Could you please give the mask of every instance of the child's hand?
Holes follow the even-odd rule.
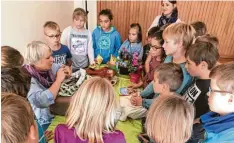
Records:
[[[51,131],[45,131],[44,134],[46,141],[47,142],[49,142],[52,138],[53,140],[53,132]]]
[[[68,75],[66,76],[71,76],[72,72],[72,71],[71,67],[67,66],[64,65],[64,72]]]

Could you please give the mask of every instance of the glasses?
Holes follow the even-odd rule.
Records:
[[[52,39],[56,38],[56,39],[60,37],[61,35],[61,33],[60,33],[56,35],[48,35],[45,33],[44,32],[45,35]]]
[[[211,94],[209,93],[214,92],[223,93],[234,94],[233,92],[226,91],[218,90],[214,90],[210,88],[212,87],[209,87],[209,92],[207,93]]]
[[[163,48],[156,45],[151,45],[150,43],[150,47],[156,50],[159,49]]]

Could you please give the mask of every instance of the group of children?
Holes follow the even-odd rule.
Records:
[[[130,24],[129,34],[128,39],[124,41],[121,46],[121,36],[111,24],[113,17],[111,11],[107,9],[103,10],[99,13],[99,19],[100,25],[92,33],[84,27],[87,17],[86,13],[81,7],[74,10],[72,18],[73,21],[72,26],[67,27],[61,34],[59,26],[55,22],[49,21],[44,24],[44,32],[46,44],[51,48],[55,64],[56,63],[72,66],[73,73],[79,69],[87,67],[96,63],[97,57],[102,56],[104,64],[108,64],[111,56],[118,57],[121,50],[126,50],[130,54],[137,53],[139,60],[142,60],[144,64],[144,75],[139,83],[131,85],[131,88],[138,88],[144,85],[144,90],[129,95],[128,99],[132,108],[138,108],[126,116],[137,118],[146,117],[146,122],[143,124],[150,138],[149,142],[161,143],[208,142],[206,143],[223,142],[234,142],[234,63],[222,64],[218,63],[219,56],[218,49],[218,39],[208,34],[204,22],[195,22],[189,25],[185,23],[179,22],[176,5],[176,1],[163,1],[162,4],[164,14],[156,19],[153,26],[149,29],[147,38],[148,42],[142,49],[142,31],[141,26],[137,23]],[[121,131],[115,129],[116,122],[120,119],[121,115],[119,111],[126,114],[124,105],[120,103],[122,107],[120,111],[119,104],[112,86],[108,80],[100,77],[94,77],[84,82],[72,97],[66,116],[66,124],[59,124],[54,131],[54,141],[57,143],[76,142],[103,143],[126,143],[124,135]],[[23,71],[22,66],[24,62],[23,56],[16,50],[7,46],[2,46],[1,65],[2,69],[1,74],[1,90],[2,94],[1,98],[2,114],[2,142],[28,142],[32,143],[37,142],[43,143],[52,139],[52,132],[44,131],[35,116],[31,107],[26,98],[29,91],[30,83],[31,78]],[[147,139],[144,137],[140,136],[140,140]]]

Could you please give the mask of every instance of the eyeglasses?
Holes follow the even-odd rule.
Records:
[[[52,39],[57,38],[59,38],[61,35],[61,33],[60,33],[56,35],[47,35],[45,32],[44,34]]]
[[[207,93],[211,94],[209,93],[214,92],[223,93],[234,94],[233,92],[226,91],[218,90],[214,90],[210,88],[212,87],[209,87],[209,92]]]
[[[151,45],[150,43],[150,47],[156,50],[159,49],[163,48],[156,45]]]

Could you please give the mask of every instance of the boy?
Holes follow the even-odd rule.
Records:
[[[32,109],[30,105],[26,100],[26,99],[22,97],[12,93],[6,93],[2,92],[1,95],[1,142],[4,143],[38,143],[38,136],[37,127],[36,123],[34,119],[34,115]]]
[[[189,102],[194,105],[196,110],[195,121],[194,125],[193,126],[193,134],[190,140],[188,141],[191,143],[195,142],[194,143],[199,141],[199,139],[203,139],[204,131],[201,124],[195,122],[198,120],[199,120],[200,116],[208,112],[209,112],[208,99],[206,95],[209,90],[210,84],[210,80],[209,76],[210,72],[216,65],[219,58],[219,54],[217,48],[212,44],[208,42],[198,41],[196,41],[196,43],[192,45],[186,53],[187,62],[186,64],[186,68],[190,75],[194,77],[195,77],[193,82],[192,84],[187,90],[183,96],[185,100]]]
[[[159,65],[158,68],[157,68],[154,73],[154,78],[153,85],[154,89],[153,89],[155,93],[159,93],[161,95],[159,96],[175,95],[175,91],[179,88],[182,82],[183,78],[183,74],[181,69],[179,65],[172,63],[166,63]],[[121,115],[121,120],[126,120],[127,115],[128,116],[134,119],[140,118],[144,117],[147,111],[147,109],[142,106],[142,99],[138,92],[128,97],[120,97],[120,105],[122,105],[123,113],[123,115]],[[126,103],[130,103],[126,100],[129,100],[129,97],[131,102],[130,106],[125,104]]]
[[[200,41],[202,42],[197,42],[190,47],[186,54],[187,63],[186,64],[186,68],[190,75],[194,77],[196,77],[193,82],[191,86],[187,89],[184,95],[185,100],[195,105],[196,110],[196,114],[195,118],[198,118],[203,114],[209,111],[208,102],[206,94],[209,90],[210,84],[210,80],[209,76],[210,72],[216,65],[219,58],[219,54],[217,49],[213,44],[206,42],[204,42]]]
[[[86,22],[87,22],[87,14],[84,9],[80,8],[76,8],[73,13],[72,19],[73,21],[72,26],[70,26],[64,29],[63,33],[62,31],[61,43],[62,43],[68,46],[68,47],[71,51],[72,57],[72,71],[74,72],[80,69],[81,68],[85,68],[89,66],[94,64],[94,53],[92,45],[92,37],[91,32],[84,27]]]
[[[211,81],[211,85],[210,89],[208,93],[208,101],[209,107],[211,111],[201,116],[201,120],[200,120],[203,125],[203,127],[206,131],[205,140],[206,143],[230,143],[234,141],[234,63],[230,63],[228,64],[220,65],[216,67],[211,71],[210,75]]]
[[[188,73],[185,68],[186,58],[185,59],[185,54],[187,50],[193,42],[194,38],[195,31],[193,27],[187,24],[183,23],[174,23],[170,25],[163,31],[163,36],[164,42],[163,47],[167,56],[165,60],[164,59],[164,63],[174,63],[179,64],[182,69],[183,73],[183,81],[180,87],[176,92],[179,94],[183,94],[184,90],[187,87],[191,84],[192,80],[192,78]],[[152,82],[140,93],[141,97],[145,98],[153,93],[154,93],[153,87],[153,83]],[[148,108],[149,108],[152,103],[152,99],[143,99],[142,102],[143,107]],[[158,93],[154,96],[157,97]]]
[[[71,66],[72,62],[71,59],[72,57],[70,51],[67,46],[64,45],[60,43],[60,35],[61,37],[60,29],[57,23],[56,23],[52,21],[47,21],[44,25],[44,30],[45,40],[47,44],[52,50],[52,55],[54,59],[54,63],[67,65],[70,66]]]
[[[200,21],[196,21],[192,23],[191,22],[191,26],[195,29],[196,32],[195,37],[202,36],[206,34],[207,34],[207,28],[204,22]]]

